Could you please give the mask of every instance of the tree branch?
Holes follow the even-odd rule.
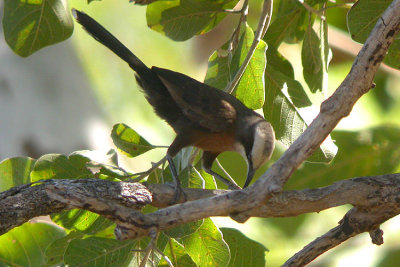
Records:
[[[0,235],[34,217],[74,208],[83,208],[100,214],[115,222],[124,229],[124,233],[120,233],[119,238],[126,239],[125,232],[131,235],[129,229],[140,226],[146,229],[141,235],[145,235],[152,229],[162,230],[166,228],[158,228],[152,222],[145,226],[147,220],[138,210],[147,204],[161,208],[169,204],[174,197],[174,190],[172,186],[165,184],[156,184],[146,185],[128,182],[116,182],[94,179],[81,179],[77,180],[48,180],[37,186],[21,186],[18,190],[14,188],[0,194]],[[312,212],[319,212],[329,208],[346,204],[351,204],[361,210],[373,210],[373,213],[389,209],[394,215],[400,213],[400,207],[397,201],[400,197],[400,173],[371,177],[361,177],[337,182],[333,185],[321,188],[296,191],[287,191],[275,195],[267,202],[249,211],[250,216],[263,217],[289,217]],[[226,194],[229,190],[210,190],[187,188],[183,189],[190,204],[195,200],[206,203],[210,197]],[[192,216],[188,208],[179,215],[182,217]],[[229,216],[229,210],[217,215],[222,216]],[[174,227],[179,224],[171,224],[167,228]],[[15,209],[17,205],[19,209]]]
[[[288,260],[282,267],[295,266],[304,266],[312,261],[320,255],[333,248],[350,238],[364,232],[370,232],[373,243],[379,245],[383,243],[383,231],[379,229],[379,225],[398,214],[389,209],[376,206],[376,207],[365,209],[365,210],[354,208],[349,211],[340,222],[339,226],[332,229],[322,236],[317,238]],[[377,240],[382,241],[377,243],[375,241]]]

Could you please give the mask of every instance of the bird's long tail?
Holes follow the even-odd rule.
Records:
[[[125,46],[115,37],[95,20],[86,14],[75,9],[72,9],[72,13],[78,23],[82,25],[84,29],[98,41],[107,47],[111,50],[122,59],[129,64],[130,67],[141,76],[142,75],[149,71],[148,67],[138,58]]]

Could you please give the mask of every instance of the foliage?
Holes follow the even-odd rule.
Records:
[[[290,146],[308,126],[306,111],[320,103],[311,100],[326,95],[328,70],[331,55],[327,40],[328,25],[298,1],[293,0],[281,1],[275,3],[272,21],[265,36],[258,44],[244,73],[233,94],[250,108],[261,109],[265,117],[273,126],[277,139],[284,148]],[[64,229],[45,223],[25,224],[0,237],[0,266],[54,266],[59,265],[82,266],[134,266],[143,259],[143,253],[131,251],[147,248],[148,240],[122,241],[115,240],[113,234],[114,224],[99,215],[83,210],[72,210],[52,215],[52,220]],[[380,126],[353,132],[335,131],[316,151],[294,174],[287,187],[295,189],[325,185],[354,176],[380,174],[394,171],[398,168],[400,128],[393,126]],[[177,266],[264,266],[266,247],[231,228],[219,228],[210,218],[180,226],[160,234],[156,246]],[[119,181],[133,175],[119,166],[117,153],[112,149],[107,155],[101,155],[88,151],[77,151],[69,155],[49,154],[36,159],[20,157],[6,159],[0,163],[0,192],[25,183],[47,179],[70,179],[89,178]],[[44,47],[64,40],[72,34],[73,26],[71,15],[61,0],[41,1],[19,1],[5,0],[3,24],[6,41],[16,54],[25,57]],[[183,41],[208,32],[215,28],[219,23],[238,2],[231,0],[173,0],[153,1],[136,1],[148,5],[146,11],[147,24],[152,29],[175,41]],[[213,53],[209,59],[205,83],[223,91],[236,74],[249,50],[254,38],[254,29],[245,20],[241,20],[234,35]],[[348,32],[356,42],[365,42],[375,22],[391,1],[359,0],[347,13]],[[194,151],[190,148],[181,151],[175,160],[183,186],[213,189],[217,186],[212,177],[202,170]],[[134,160],[138,156],[157,147],[153,145],[126,124],[120,123],[113,127],[111,137],[116,147]],[[304,82],[296,79],[293,65],[278,50],[283,42],[302,45],[301,54]],[[384,62],[395,68],[400,68],[400,40],[396,40]],[[169,168],[156,168],[147,179],[149,183],[167,182],[171,177]],[[306,4],[317,11],[332,3],[322,0],[308,0]],[[154,265],[167,266],[167,262],[157,253],[151,260]],[[228,16],[239,17],[244,14],[240,12]],[[191,157],[196,159],[193,167],[189,162]]]

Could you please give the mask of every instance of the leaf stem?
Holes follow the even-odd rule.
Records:
[[[259,22],[254,38],[253,42],[248,53],[247,54],[245,59],[235,76],[225,89],[225,92],[232,93],[237,85],[249,63],[255,51],[258,44],[265,34],[269,26],[272,14],[273,0],[264,0],[263,7]]]

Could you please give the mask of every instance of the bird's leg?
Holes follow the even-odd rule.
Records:
[[[169,204],[177,204],[180,198],[182,194],[186,200],[186,196],[183,191],[181,187],[181,184],[179,179],[178,174],[175,167],[172,156],[171,157],[168,153],[166,156],[166,157],[168,161],[171,172],[174,182],[174,191],[175,189],[174,197],[173,201]]]
[[[169,203],[172,204],[177,204],[181,196],[182,194],[186,202],[186,196],[183,191],[181,187],[181,185],[176,168],[173,161],[173,157],[183,148],[187,146],[191,145],[190,139],[190,135],[188,134],[182,133],[178,133],[176,137],[170,146],[169,146],[166,157],[168,161],[172,176],[174,180],[175,192],[173,202]]]
[[[228,188],[232,190],[236,190],[241,189],[241,188],[227,179],[223,177],[217,173],[211,170],[212,164],[214,160],[215,160],[219,153],[215,153],[207,151],[204,151],[203,156],[203,160],[202,158],[203,164],[203,169],[209,174],[215,177],[228,186]]]

